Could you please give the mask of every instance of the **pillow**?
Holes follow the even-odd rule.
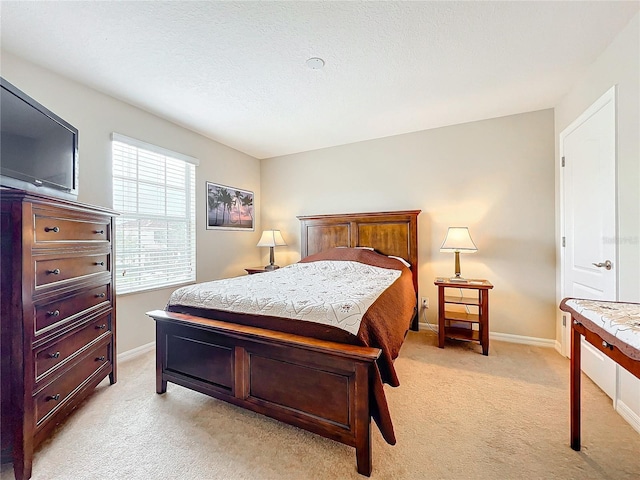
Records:
[[[399,264],[397,259],[392,259],[369,248],[347,248],[335,247],[308,256],[300,260],[301,263],[306,263],[316,261],[332,260],[345,261],[354,261],[383,268],[388,268],[397,270],[401,270],[405,269],[405,263]]]
[[[389,258],[395,259],[399,261],[404,264],[407,268],[411,268],[411,264],[404,259],[400,257],[390,255]]]
[[[374,249],[373,247],[361,246],[357,246],[353,248],[360,249],[374,251]]]

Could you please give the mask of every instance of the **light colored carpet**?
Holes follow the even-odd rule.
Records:
[[[373,426],[373,479],[640,479],[640,436],[613,410],[609,398],[583,376],[583,451],[575,452],[569,448],[569,362],[553,350],[493,341],[489,357],[482,356],[478,345],[448,342],[445,349],[437,349],[435,334],[428,332],[410,332],[396,364],[402,386],[386,389],[398,441],[396,446],[387,445]],[[110,387],[105,380],[94,393],[36,453],[32,479],[284,479],[363,479],[356,473],[354,449],[169,383],[166,395],[155,394],[154,353],[120,364],[118,384]],[[11,465],[3,465],[2,478],[13,478]]]

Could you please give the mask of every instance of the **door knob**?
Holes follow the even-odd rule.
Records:
[[[609,260],[604,261],[606,262],[595,263],[591,263],[595,266],[599,268],[601,268],[603,267],[607,270],[611,270],[612,268],[612,262]]]

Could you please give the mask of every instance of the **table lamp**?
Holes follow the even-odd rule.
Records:
[[[449,227],[445,238],[440,248],[440,252],[455,252],[455,277],[450,278],[451,281],[458,281],[463,282],[467,281],[460,275],[460,253],[475,253],[478,249],[471,238],[468,227]]]
[[[260,239],[257,245],[259,247],[270,247],[270,261],[269,265],[265,266],[265,270],[269,271],[274,270],[280,267],[274,264],[274,246],[285,246],[287,245],[282,236],[280,230],[264,230]]]

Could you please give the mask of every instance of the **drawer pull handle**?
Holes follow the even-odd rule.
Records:
[[[57,226],[53,226],[55,227],[45,227],[45,232],[51,232],[58,233],[60,230],[61,229]]]
[[[48,396],[46,399],[46,401],[54,400],[55,401],[59,401],[60,399],[60,394],[54,394],[56,395]]]
[[[100,356],[95,359],[97,361],[105,361],[106,356],[105,358],[105,356]]]
[[[105,329],[106,329],[106,324],[100,324],[102,325],[97,325],[95,328],[100,330]]]
[[[47,274],[51,274],[58,275],[61,273],[60,269],[57,268],[53,270],[47,270]]]
[[[95,262],[95,265],[100,266],[104,266],[104,261],[100,261],[102,262]]]
[[[48,355],[50,359],[51,358],[59,358],[60,356],[60,352],[58,351],[54,352],[56,353],[52,353]]]
[[[47,315],[54,317],[58,317],[60,315],[60,311],[59,310],[56,310],[52,311],[47,311]]]
[[[97,296],[95,297],[99,298],[103,298],[105,297],[105,293],[100,293],[95,295]]]
[[[104,234],[104,230],[96,230],[95,233],[100,235]]]

